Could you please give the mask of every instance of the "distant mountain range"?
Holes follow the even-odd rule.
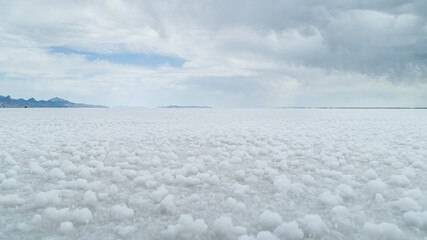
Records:
[[[167,106],[160,106],[157,108],[210,108],[212,107],[206,106],[184,106],[174,105],[171,105]]]
[[[289,109],[427,109],[427,107],[280,107],[278,108]]]
[[[0,108],[109,108],[101,105],[94,105],[79,103],[74,103],[57,97],[47,100],[42,100],[38,101],[33,98],[26,100],[21,98],[19,99],[13,99],[9,96],[4,97],[0,95]]]

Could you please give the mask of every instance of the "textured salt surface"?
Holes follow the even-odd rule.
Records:
[[[248,239],[424,239],[427,234],[427,110],[393,110],[217,109],[0,109],[0,239]]]

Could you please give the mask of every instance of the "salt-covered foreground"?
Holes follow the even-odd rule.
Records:
[[[427,110],[294,110],[272,109],[266,110],[170,109],[123,110],[119,109],[0,109],[0,239],[237,239],[241,240],[312,239],[426,239],[427,233]]]

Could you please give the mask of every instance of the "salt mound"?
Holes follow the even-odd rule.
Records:
[[[4,207],[14,207],[22,205],[26,202],[25,201],[22,197],[21,199],[17,194],[10,194],[8,195],[0,196],[0,205]]]
[[[97,203],[97,198],[94,192],[90,190],[89,190],[85,192],[83,196],[83,200],[82,202],[84,205],[93,206]]]
[[[380,224],[371,223],[367,222],[368,223],[365,223],[363,227],[363,231],[368,238],[372,239],[376,239],[395,240],[399,240],[404,239],[404,237],[403,233],[396,225],[389,223],[384,222]]]
[[[404,214],[403,213],[403,218],[406,224],[410,225],[408,226],[413,226],[425,231],[427,231],[427,211],[422,212],[418,212],[410,211]]]
[[[126,238],[133,233],[136,229],[134,226],[123,226],[125,227],[120,226],[116,228],[115,231],[120,237],[125,238]]]
[[[393,185],[401,187],[405,187],[405,186],[409,185],[409,179],[404,175],[392,175],[390,179],[390,184]]]
[[[51,178],[61,179],[65,179],[66,176],[65,175],[63,171],[59,168],[53,168],[53,169],[49,171],[48,176]]]
[[[258,222],[262,229],[271,229],[276,227],[282,223],[282,218],[279,214],[271,212],[270,210],[266,210],[259,216],[258,221]]]
[[[176,207],[174,201],[174,197],[171,195],[167,195],[160,203],[160,208],[162,211],[171,213],[171,212],[175,211]]]
[[[62,222],[59,229],[62,234],[70,234],[73,230],[74,226],[73,228],[73,223],[72,223],[68,221],[64,222]]]
[[[157,190],[151,193],[150,198],[154,200],[155,202],[159,202],[168,194],[168,190],[162,186],[160,186]]]
[[[61,202],[61,198],[59,197],[59,193],[61,193],[57,190],[52,190],[50,191],[37,193],[33,202],[32,202],[35,207],[43,207],[47,205],[55,205]]]
[[[202,239],[201,235],[205,234],[208,228],[203,219],[198,219],[194,221],[191,215],[181,215],[176,225],[169,225],[166,230],[162,231],[161,234],[165,239],[181,239],[185,240],[190,239]]]
[[[268,231],[262,231],[257,234],[257,238],[255,239],[260,240],[280,240],[279,238],[270,232]]]
[[[378,177],[377,173],[372,169],[370,169],[366,171],[363,176],[365,179],[372,180],[377,179]]]
[[[15,178],[7,178],[9,179],[5,179],[1,182],[0,187],[0,189],[8,189],[15,188],[17,186],[17,182]]]
[[[369,181],[367,184],[368,189],[372,192],[375,193],[382,193],[384,192],[386,188],[386,184],[381,180],[383,179],[377,178],[379,179]]]
[[[304,216],[303,221],[304,225],[304,232],[306,232],[308,236],[319,237],[320,237],[326,233],[328,229],[326,225],[323,221],[321,217],[318,215],[314,214],[312,215],[308,215]]]
[[[66,219],[69,215],[69,212],[70,214],[69,208],[56,209],[58,208],[49,207],[51,208],[47,208],[44,213],[44,216],[48,219],[55,222]]]
[[[214,221],[213,225],[213,229],[215,237],[218,239],[230,240],[235,239],[239,236],[246,234],[246,228],[242,226],[234,226],[230,217],[223,216],[223,217],[218,218]]]
[[[92,212],[87,208],[82,208],[80,209],[75,209],[71,214],[71,218],[74,222],[79,223],[85,224],[89,223],[92,219]]]
[[[319,196],[319,200],[323,203],[327,205],[334,206],[341,204],[343,201],[341,197],[337,195],[332,194],[328,191],[326,191]]]
[[[392,204],[398,208],[402,211],[406,212],[407,211],[417,211],[421,209],[421,208],[417,202],[413,199],[409,197],[405,197],[401,198]]]
[[[118,204],[120,205],[115,205],[111,208],[110,212],[110,216],[115,220],[119,220],[130,219],[134,217],[134,210],[129,208],[124,204]]]
[[[291,221],[293,222],[285,222],[283,223],[274,230],[274,234],[282,239],[291,240],[299,240],[303,239],[304,235],[303,231],[299,228],[298,223],[295,221]]]
[[[345,184],[340,184],[337,189],[338,194],[343,198],[345,199],[349,199],[354,197],[354,193],[353,189],[349,186]]]

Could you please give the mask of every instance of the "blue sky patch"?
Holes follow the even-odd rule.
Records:
[[[102,60],[107,61],[113,63],[127,65],[154,67],[164,66],[165,65],[173,67],[180,67],[184,64],[185,60],[177,57],[173,57],[161,55],[153,53],[149,54],[135,53],[124,52],[124,53],[103,54],[92,52],[78,51],[64,46],[56,46],[52,47],[48,47],[48,51],[50,53],[76,54],[84,55],[89,61]]]

